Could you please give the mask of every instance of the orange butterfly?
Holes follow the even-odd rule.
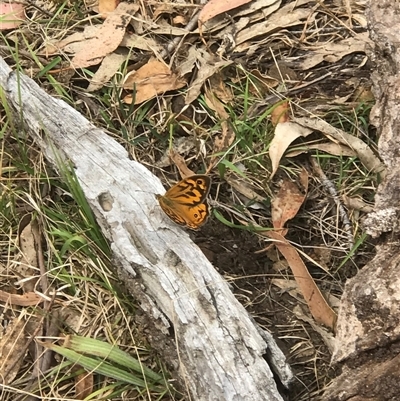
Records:
[[[195,230],[205,223],[210,213],[209,207],[206,200],[211,186],[211,180],[209,176],[205,175],[193,175],[183,179],[173,186],[163,195],[155,195],[161,207],[171,220],[178,224],[189,228]]]

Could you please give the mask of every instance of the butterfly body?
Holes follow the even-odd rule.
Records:
[[[211,180],[209,176],[205,175],[194,175],[183,179],[175,185],[168,189],[165,195],[156,195],[160,205],[163,210],[168,216],[172,220],[177,224],[196,230],[205,223],[209,215],[209,208],[206,201],[211,185]]]

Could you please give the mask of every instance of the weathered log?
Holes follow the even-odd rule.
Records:
[[[324,401],[340,401],[344,400],[367,401],[400,400],[400,350],[398,343],[400,336],[400,229],[399,221],[400,211],[400,30],[400,5],[397,0],[370,1],[368,13],[370,36],[375,45],[368,53],[376,68],[372,75],[373,86],[376,102],[371,116],[379,134],[379,154],[388,169],[388,173],[377,191],[374,210],[365,221],[366,231],[375,237],[380,237],[381,244],[377,248],[377,253],[374,259],[361,269],[359,273],[347,283],[341,301],[338,319],[336,343],[332,362],[343,362],[343,373],[335,379],[324,395]]]
[[[232,294],[227,283],[216,271],[185,231],[168,220],[156,201],[155,194],[163,193],[164,189],[159,180],[142,165],[129,159],[126,151],[115,141],[88,121],[79,113],[64,102],[51,97],[29,78],[11,70],[0,57],[0,83],[9,106],[13,109],[28,133],[33,137],[56,170],[60,159],[73,162],[77,178],[104,234],[110,241],[114,259],[119,275],[141,306],[150,341],[168,360],[174,366],[195,400],[260,400],[281,401],[270,365],[286,386],[292,375],[283,355],[269,334],[260,329]],[[268,354],[269,362],[264,358]]]

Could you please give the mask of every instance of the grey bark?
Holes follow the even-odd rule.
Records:
[[[346,400],[359,401],[377,401],[400,400],[400,349],[398,345],[400,337],[400,233],[399,217],[400,213],[400,21],[398,17],[400,13],[400,2],[391,0],[369,1],[368,15],[370,35],[375,45],[368,51],[368,55],[375,65],[375,70],[372,75],[373,89],[376,101],[371,117],[379,135],[379,155],[387,167],[387,174],[377,191],[374,210],[365,221],[365,228],[370,235],[380,239],[375,258],[361,269],[359,273],[346,284],[339,311],[336,342],[333,358],[334,363],[342,362],[343,366],[343,373],[335,379],[324,395],[323,401],[342,401]]]

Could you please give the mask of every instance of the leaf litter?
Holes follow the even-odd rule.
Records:
[[[260,107],[254,116],[261,115],[266,107],[276,106],[283,98],[284,110],[276,107],[269,120],[274,126],[274,136],[268,148],[270,168],[240,169],[246,180],[234,171],[243,164],[242,160],[230,160],[232,168],[222,181],[221,187],[229,183],[231,201],[238,193],[254,223],[258,222],[271,193],[269,185],[280,183],[280,189],[274,191],[270,221],[279,232],[268,231],[268,237],[275,242],[297,278],[301,278],[298,285],[316,321],[332,328],[336,315],[323,300],[303,260],[310,261],[309,256],[287,238],[297,234],[291,221],[303,216],[302,207],[315,197],[315,189],[296,190],[297,175],[289,172],[288,166],[301,161],[307,167],[308,175],[314,174],[302,157],[313,150],[342,157],[357,157],[369,171],[384,174],[384,167],[366,142],[323,121],[323,113],[335,104],[348,106],[355,101],[357,88],[369,92],[363,76],[353,76],[351,84],[344,68],[360,72],[365,66],[364,51],[368,41],[365,31],[364,7],[352,2],[346,2],[346,13],[334,2],[330,6],[328,16],[324,4],[304,0],[288,2],[266,0],[228,2],[209,2],[204,7],[195,4],[150,2],[145,9],[128,2],[101,1],[99,11],[104,20],[80,24],[82,29],[58,41],[52,40],[44,44],[41,54],[51,57],[57,54],[71,56],[70,68],[93,68],[94,74],[88,82],[88,91],[95,92],[105,88],[118,76],[120,80],[120,99],[127,103],[152,105],[148,110],[151,126],[165,136],[164,130],[170,120],[183,127],[183,145],[173,138],[173,152],[160,152],[151,165],[160,167],[175,166],[185,175],[196,172],[196,160],[205,158],[210,168],[220,159],[218,155],[230,148],[237,138],[237,128],[228,111],[238,100],[230,89],[245,79],[239,72],[239,65],[257,79],[257,89],[250,88],[251,94],[258,98]],[[185,97],[184,105],[169,116],[167,110],[182,89]],[[365,202],[353,202],[361,197],[346,197],[349,207],[365,209]],[[329,246],[329,235],[324,233],[321,246]],[[214,114],[212,119],[204,114],[203,105]],[[151,103],[154,98],[165,101],[166,110],[157,102]],[[347,93],[337,93],[336,89],[346,87]],[[257,202],[264,207],[250,209]],[[210,124],[214,118],[219,124]],[[187,164],[194,164],[192,171]]]

